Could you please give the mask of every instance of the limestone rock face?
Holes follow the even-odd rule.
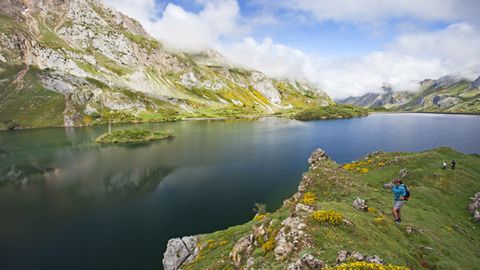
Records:
[[[190,262],[195,259],[198,254],[198,249],[196,246],[198,240],[196,236],[186,236],[186,237],[170,239],[168,242],[167,246],[162,263],[165,270],[175,270],[180,269],[183,264]]]
[[[282,260],[288,256],[292,251],[296,250],[298,251],[304,244],[306,236],[304,229],[306,228],[306,224],[302,218],[297,216],[298,217],[289,217],[280,223],[284,226],[280,230],[275,238],[276,246],[274,250],[276,259],[278,260]]]
[[[250,255],[253,251],[254,247],[254,242],[255,238],[253,234],[249,234],[239,239],[235,244],[230,254],[230,258],[231,258],[233,263],[236,267],[238,269],[242,269],[242,266],[247,262]]]

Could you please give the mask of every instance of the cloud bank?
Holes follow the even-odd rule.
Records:
[[[191,12],[174,3],[158,4],[153,0],[105,0],[106,4],[115,8],[140,21],[151,34],[173,50],[194,51],[203,50],[210,47],[218,50],[234,63],[259,70],[271,76],[306,79],[318,84],[333,97],[339,98],[354,95],[361,95],[367,92],[380,92],[382,85],[388,84],[397,90],[416,90],[418,82],[426,78],[437,78],[450,74],[457,74],[472,80],[480,74],[480,36],[475,8],[480,8],[480,2],[471,0],[446,0],[441,2],[434,0],[407,0],[394,2],[386,0],[324,0],[320,1],[302,0],[272,1],[268,0],[256,0],[256,5],[273,11],[278,18],[286,10],[300,16],[309,16],[320,23],[324,21],[337,21],[354,25],[376,24],[394,19],[398,20],[407,17],[411,20],[440,21],[445,23],[445,27],[432,31],[412,31],[400,33],[381,50],[371,52],[355,58],[339,58],[323,55],[321,51],[309,54],[277,42],[267,36],[259,40],[253,38],[257,24],[276,22],[274,17],[251,17],[247,19],[242,16],[239,4],[234,0],[197,0],[196,4],[201,7],[199,12]],[[293,17],[289,12],[289,21]]]

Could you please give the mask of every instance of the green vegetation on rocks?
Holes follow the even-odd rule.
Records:
[[[154,132],[146,130],[138,129],[133,129],[131,130],[118,130],[111,133],[106,133],[98,137],[95,141],[97,143],[142,143],[161,140],[175,138],[175,132],[170,130],[159,132]]]
[[[443,147],[424,152],[412,153],[395,152],[391,153],[377,152],[351,163],[340,165],[328,159],[310,159],[310,170],[303,175],[298,191],[275,212],[255,216],[250,222],[221,231],[197,236],[198,251],[193,259],[182,265],[182,269],[239,269],[244,267],[255,269],[300,269],[291,267],[321,261],[331,269],[477,269],[480,264],[480,228],[467,209],[475,192],[480,191],[480,158],[476,155],[462,154],[450,148]],[[403,180],[412,192],[411,198],[402,210],[402,224],[395,224],[391,215],[393,196],[384,184],[399,176],[400,170],[404,176]],[[457,161],[457,170],[441,170],[441,161],[453,159]],[[368,211],[357,210],[352,203],[359,196],[368,203]],[[344,263],[336,267],[337,259]],[[372,261],[385,264],[375,266]]]
[[[304,121],[316,120],[325,119],[339,119],[346,118],[363,117],[368,115],[368,110],[361,107],[351,105],[337,104],[321,107],[320,106],[307,108],[300,111],[294,114],[293,118],[297,120]]]

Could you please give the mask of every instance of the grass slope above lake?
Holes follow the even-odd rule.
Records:
[[[388,264],[415,269],[477,269],[480,264],[480,226],[473,221],[467,209],[471,196],[480,189],[480,158],[476,155],[463,154],[449,148],[438,148],[433,150],[417,153],[374,153],[360,160],[342,166],[330,160],[317,162],[303,177],[298,192],[275,212],[258,215],[250,222],[221,231],[198,236],[197,246],[200,251],[193,261],[183,265],[181,269],[239,269],[248,264],[252,269],[285,269],[305,254],[309,254],[331,266],[336,262],[337,254],[341,250],[361,253],[365,255],[377,255]],[[411,190],[411,199],[402,210],[402,224],[398,225],[393,222],[391,215],[393,200],[391,192],[382,186],[386,183],[399,176],[399,171],[405,168],[409,171],[404,181]],[[351,203],[358,197],[367,200],[369,208],[366,212],[355,209]],[[277,253],[279,245],[286,245],[282,233],[291,244],[291,250],[280,258]],[[441,161],[457,160],[457,170],[441,170]],[[385,269],[379,267],[356,267],[352,265],[351,269]],[[292,220],[298,220],[297,226],[288,227]],[[387,269],[404,269],[392,267]],[[244,245],[239,244],[243,239]]]
[[[121,143],[119,144],[126,143],[142,143],[161,140],[166,139],[170,139],[175,137],[175,133],[170,130],[159,132],[154,132],[146,130],[136,129],[131,130],[118,130],[111,133],[106,133],[98,137],[95,141],[97,143]]]

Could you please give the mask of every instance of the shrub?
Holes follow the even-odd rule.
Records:
[[[309,191],[310,192],[306,192],[303,197],[301,202],[304,204],[312,206],[310,205],[312,205],[316,202],[317,198],[315,194],[314,193]]]
[[[331,267],[325,268],[328,270],[410,270],[408,267],[392,265],[388,264],[389,265],[384,265],[372,263],[364,262],[349,262],[351,263],[347,263]]]
[[[316,211],[311,215],[314,220],[323,224],[336,226],[341,224],[343,222],[343,218],[342,214],[339,213],[334,210],[318,210],[320,211]]]

